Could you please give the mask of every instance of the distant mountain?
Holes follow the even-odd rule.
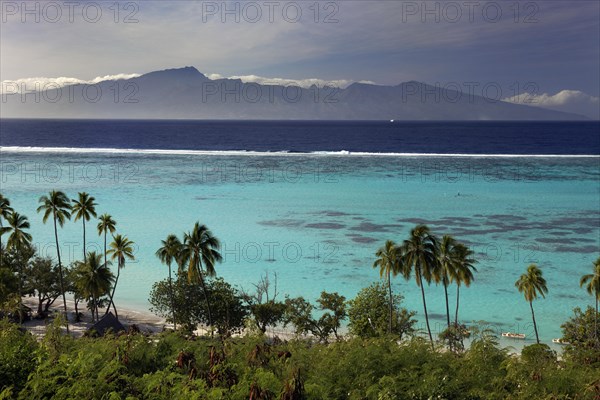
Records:
[[[262,85],[255,83],[245,83],[238,79],[225,79],[211,80],[193,67],[151,72],[132,79],[112,81],[104,81],[94,85],[75,84],[58,89],[52,88],[35,93],[3,95],[0,116],[4,118],[14,117],[33,118],[136,118],[152,119],[156,118],[215,119],[386,120],[585,120],[585,116],[488,99],[458,91],[449,90],[413,81],[393,86],[382,86],[360,83],[355,83],[344,89],[329,87],[318,87],[302,88],[294,86]]]

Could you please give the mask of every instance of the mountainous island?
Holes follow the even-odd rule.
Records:
[[[415,81],[405,82],[394,86],[354,83],[345,88],[311,86],[307,89],[296,86],[270,85],[247,82],[237,79],[210,79],[192,66],[151,72],[134,78],[100,82],[94,85],[76,84],[62,87],[48,85],[35,92],[3,94],[0,115],[4,118],[78,118],[187,119],[342,120],[587,120],[584,116],[486,98],[467,92],[434,86]]]

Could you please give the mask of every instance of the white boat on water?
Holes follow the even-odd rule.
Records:
[[[527,335],[523,334],[516,333],[510,332],[504,332],[500,335],[503,337],[505,337],[517,339],[525,339]]]
[[[553,341],[551,342],[563,345],[566,345],[570,343],[560,338],[555,338],[551,340]]]

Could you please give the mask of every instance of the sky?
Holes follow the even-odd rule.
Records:
[[[484,88],[501,89],[501,97],[515,101],[525,92],[550,105],[576,101],[594,107],[600,94],[600,0],[540,1],[411,1],[389,0],[347,1],[116,1],[40,2],[2,1],[2,22],[0,26],[0,81],[42,77],[75,79],[89,81],[105,76],[142,73],[169,68],[193,66],[207,75],[230,77],[278,78],[295,80],[316,79],[340,82],[340,86],[356,81],[393,85],[412,80],[443,86],[475,87],[475,94],[484,94]]]

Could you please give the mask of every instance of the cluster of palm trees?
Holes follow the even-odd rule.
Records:
[[[222,257],[219,252],[220,242],[213,234],[207,226],[196,222],[191,231],[184,233],[182,241],[174,234],[168,235],[166,239],[161,241],[161,247],[156,251],[156,255],[169,269],[169,282],[171,302],[171,311],[173,316],[174,328],[176,329],[175,307],[172,280],[171,264],[174,260],[178,266],[178,275],[182,276],[186,274],[189,283],[201,284],[207,308],[207,314],[209,326],[212,326],[212,314],[208,295],[205,283],[205,277],[212,277],[216,275],[215,264],[222,261]]]
[[[421,289],[423,306],[429,338],[433,346],[433,339],[429,322],[424,284],[442,284],[444,288],[446,308],[447,325],[451,328],[448,294],[448,288],[452,282],[457,286],[454,326],[458,328],[458,315],[461,285],[469,286],[474,279],[473,272],[477,271],[474,266],[473,251],[449,235],[444,235],[440,240],[432,234],[426,225],[417,225],[410,233],[409,238],[397,245],[391,240],[386,241],[385,245],[376,251],[376,258],[373,267],[380,269],[380,276],[386,278],[389,294],[389,332],[392,332],[393,316],[393,301],[390,277],[400,275],[408,281],[414,273],[417,286]],[[543,298],[548,292],[547,283],[540,268],[536,264],[531,264],[515,283],[515,287],[523,294],[530,306],[537,344],[540,343],[533,302],[539,296]],[[600,297],[600,257],[594,262],[594,270],[592,274],[584,275],[580,281],[580,286],[586,286],[587,292],[595,297],[596,307],[595,332],[597,332],[598,316]]]
[[[462,284],[468,287],[474,279],[475,261],[472,257],[473,251],[447,234],[439,239],[431,233],[428,227],[424,225],[418,225],[410,231],[409,238],[397,245],[389,239],[376,253],[377,258],[373,265],[374,268],[379,268],[381,277],[386,277],[389,294],[389,332],[392,332],[393,304],[391,286],[391,277],[400,275],[408,281],[414,273],[417,286],[421,289],[423,306],[429,338],[433,346],[433,338],[429,322],[424,284],[440,283],[444,286],[446,307],[447,326],[451,326],[448,295],[448,287],[453,282],[457,287],[457,297],[454,321],[454,325],[458,327],[458,317],[460,290]]]
[[[3,234],[9,234],[6,246],[6,250],[11,250],[20,251],[28,247],[32,240],[32,235],[25,231],[30,228],[30,224],[26,216],[20,214],[11,207],[9,200],[0,193],[0,263],[2,258],[4,250],[1,241]],[[19,307],[18,313],[20,324],[22,321],[22,312],[20,304],[20,300],[22,297],[22,279],[23,271],[25,267],[23,259],[18,259],[16,267],[18,275],[18,285]],[[6,220],[8,226],[4,227],[1,220]]]
[[[82,296],[92,300],[91,307],[93,319],[99,319],[98,306],[98,299],[105,295],[109,295],[109,303],[106,313],[113,307],[116,316],[119,317],[113,299],[121,268],[125,267],[125,261],[134,259],[134,243],[121,234],[115,235],[116,223],[109,214],[101,215],[97,226],[98,235],[104,235],[104,254],[98,254],[94,251],[87,253],[86,248],[86,223],[97,216],[95,198],[84,192],[80,192],[77,199],[70,199],[64,192],[53,190],[47,195],[40,197],[37,212],[43,214],[42,220],[44,224],[52,217],[57,255],[59,281],[65,315],[67,314],[66,291],[63,266],[60,249],[58,230],[72,217],[75,222],[81,219],[83,231],[83,259],[75,263],[74,277],[75,285]],[[16,212],[10,205],[10,201],[0,193],[0,238],[5,234],[10,234],[5,249],[21,251],[32,246],[32,239],[30,234],[26,232],[30,225],[27,217]],[[108,256],[117,261],[118,265],[116,278],[109,267]],[[19,265],[19,289],[22,279],[21,275],[24,265]],[[112,241],[107,249],[107,233],[112,235]],[[2,218],[6,221],[8,226],[2,227]],[[3,246],[0,241],[0,252]]]

